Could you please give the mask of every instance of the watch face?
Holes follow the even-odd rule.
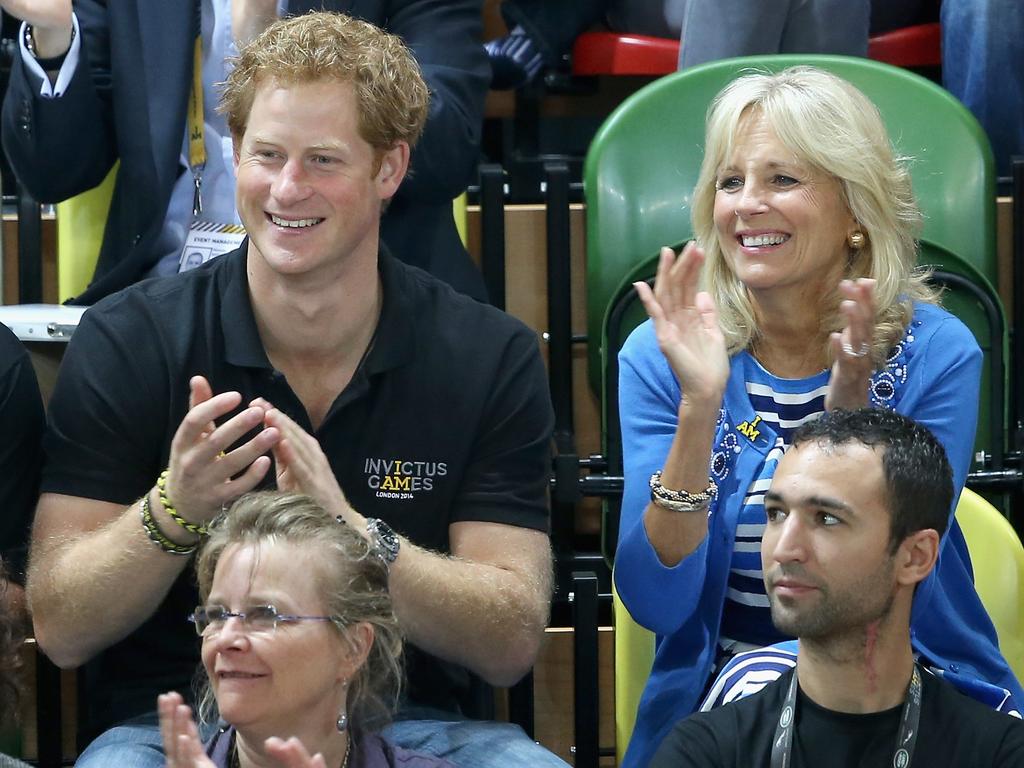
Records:
[[[368,522],[367,529],[371,534],[376,548],[381,557],[383,557],[388,564],[393,563],[397,557],[400,546],[400,541],[397,535],[387,524],[378,519],[372,519]]]

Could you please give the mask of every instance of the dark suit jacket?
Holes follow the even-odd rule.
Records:
[[[3,144],[15,172],[30,193],[43,202],[59,202],[97,185],[117,160],[121,161],[94,282],[76,301],[87,305],[140,279],[160,258],[153,248],[163,222],[179,166],[191,71],[194,0],[115,0],[75,0],[74,7],[82,33],[82,57],[67,91],[59,99],[41,99],[35,81],[16,54],[2,117]],[[480,0],[324,0],[323,7],[356,15],[401,36],[414,51],[432,95],[427,128],[412,157],[412,169],[382,220],[382,235],[390,250],[402,259],[427,270],[476,298],[485,297],[482,279],[458,238],[450,203],[471,181],[477,162],[483,109],[490,73],[481,42]],[[322,5],[314,0],[291,0],[290,11],[298,14]]]

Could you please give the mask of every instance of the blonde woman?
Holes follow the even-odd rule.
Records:
[[[761,574],[760,541],[765,522],[763,496],[794,428],[828,410],[871,405],[894,409],[929,427],[947,450],[959,495],[970,463],[976,425],[981,353],[968,328],[940,307],[916,266],[919,215],[906,168],[895,156],[876,107],[852,85],[826,71],[803,67],[737,78],[718,95],[708,114],[704,159],[693,202],[695,241],[677,258],[669,248],[662,251],[655,286],[636,285],[650,319],[630,336],[621,353],[620,395],[626,484],[616,565],[617,591],[635,619],[659,635],[654,667],[643,696],[625,766],[645,766],[671,724],[694,709],[715,668],[737,652],[787,639],[773,627]],[[998,652],[995,632],[973,588],[963,537],[952,519],[938,569],[917,592],[913,625],[915,647],[935,666],[976,676],[1018,693],[1021,689]],[[853,524],[823,509],[822,526]]]

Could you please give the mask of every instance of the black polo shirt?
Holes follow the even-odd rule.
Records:
[[[4,575],[23,585],[27,547],[32,517],[38,497],[41,460],[41,443],[45,422],[44,410],[34,370],[27,351],[14,334],[5,325],[0,324],[0,466],[0,554]]]
[[[548,521],[546,493],[553,415],[535,334],[513,317],[461,295],[425,273],[382,253],[379,261],[384,297],[381,317],[372,345],[349,385],[338,396],[316,434],[349,501],[361,514],[382,519],[417,544],[437,551],[448,552],[448,524],[459,521],[497,522],[547,531]],[[146,493],[168,462],[171,438],[188,410],[190,376],[205,375],[215,392],[240,391],[243,405],[261,395],[312,432],[308,415],[283,375],[271,367],[261,342],[250,303],[243,247],[184,275],[142,282],[104,300],[85,313],[64,358],[49,411],[43,490],[128,505]],[[191,567],[184,572],[148,621],[90,663],[83,682],[89,703],[86,733],[154,709],[156,694],[173,688],[185,692],[198,664],[199,641],[185,618],[199,600]],[[409,703],[456,710],[468,682],[467,671],[408,647]]]

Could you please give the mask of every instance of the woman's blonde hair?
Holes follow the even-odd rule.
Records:
[[[284,542],[308,548],[310,556],[305,562],[340,636],[351,643],[347,627],[364,622],[374,628],[373,642],[365,662],[354,674],[348,685],[347,711],[353,728],[375,729],[387,721],[397,704],[403,678],[402,655],[403,642],[388,590],[386,564],[371,549],[365,537],[326,512],[319,504],[307,496],[278,492],[258,492],[242,496],[211,529],[209,538],[200,553],[196,566],[201,600],[205,603],[209,595],[218,562],[226,549],[235,543],[260,545]],[[214,719],[216,703],[204,674],[201,682],[200,714],[204,723]],[[295,659],[297,664],[306,663],[304,659]]]
[[[781,142],[803,162],[837,179],[845,202],[867,242],[859,250],[849,249],[844,278],[875,278],[876,326],[871,344],[873,360],[880,364],[893,344],[898,341],[911,318],[913,300],[935,302],[938,294],[927,285],[927,273],[917,269],[917,235],[922,224],[905,159],[897,158],[877,108],[864,94],[840,77],[813,67],[798,65],[775,74],[753,73],[737,78],[719,93],[709,109],[706,124],[705,154],[694,194],[692,212],[694,232],[706,255],[705,282],[716,303],[730,353],[747,348],[758,338],[754,309],[747,292],[723,256],[713,218],[717,175],[730,158],[736,138],[753,116],[763,118]],[[828,333],[843,330],[837,291],[823,298],[822,331],[827,353]]]

